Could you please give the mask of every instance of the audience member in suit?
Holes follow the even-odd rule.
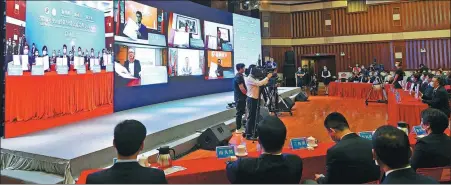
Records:
[[[140,61],[135,59],[135,50],[131,48],[128,53],[128,59],[129,60],[125,61],[124,66],[130,73],[130,74],[136,78],[140,78],[141,68]]]
[[[422,96],[422,100],[424,104],[425,103],[429,105],[429,107],[441,110],[442,112],[446,114],[449,119],[450,115],[450,111],[451,112],[449,104],[449,99],[448,94],[445,88],[444,87],[444,80],[441,76],[436,76],[432,78],[433,87],[434,89],[431,98]]]
[[[86,182],[88,184],[167,184],[164,172],[158,169],[143,167],[138,163],[137,158],[138,154],[143,150],[144,144],[144,140],[146,136],[146,128],[141,122],[134,120],[124,120],[115,127],[113,144],[117,151],[117,162],[110,168],[88,175]]]
[[[327,173],[324,175],[315,174],[315,180],[320,184],[358,184],[376,181],[380,178],[380,171],[379,167],[375,165],[372,154],[372,146],[371,141],[360,137],[349,129],[349,125],[345,117],[341,114],[337,112],[333,112],[327,116],[324,122],[324,125],[329,135],[337,144],[329,149],[328,149],[326,157],[326,165]]]
[[[409,160],[411,156],[411,150],[408,137],[405,132],[395,127],[389,125],[378,127],[372,137],[373,149],[373,154],[376,161],[383,171],[385,176],[380,184],[439,184],[436,180],[416,173],[411,167],[409,163]]]
[[[451,165],[451,138],[444,133],[444,132],[448,126],[448,119],[446,115],[438,109],[428,108],[421,113],[422,120],[421,125],[428,135],[420,139],[418,139],[415,148],[411,161],[411,165],[413,169],[422,168],[429,168],[449,166]]]
[[[420,87],[420,91],[423,95],[423,96],[431,98],[432,96],[433,89],[432,84],[432,79],[434,75],[429,73],[425,76],[427,76],[422,82],[421,86]]]
[[[34,56],[35,55],[35,51],[37,50],[35,43],[32,43],[32,48],[30,54],[30,56]]]
[[[241,158],[233,160],[227,164],[226,169],[228,178],[231,183],[238,184],[297,184],[300,182],[303,167],[302,160],[298,155],[282,154],[282,149],[286,140],[287,129],[283,123],[278,117],[272,116],[268,116],[259,124],[257,129],[259,134],[259,142],[264,151],[259,158]]]
[[[63,61],[66,60],[67,60],[67,66],[70,67],[70,60],[71,62],[70,57],[67,53],[67,47],[64,43],[63,48],[63,52],[61,56],[62,59],[63,57]]]

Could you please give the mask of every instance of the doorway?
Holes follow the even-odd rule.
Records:
[[[306,55],[301,57],[301,66],[307,65],[310,70],[313,71],[317,78],[319,82],[323,82],[323,79],[321,74],[323,70],[323,67],[326,66],[330,72],[332,77],[333,76],[337,76],[335,59],[335,55],[320,55],[310,56]]]

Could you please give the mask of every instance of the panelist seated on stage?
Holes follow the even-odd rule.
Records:
[[[421,124],[422,128],[427,132],[427,136],[417,140],[411,161],[411,167],[415,170],[419,168],[431,168],[449,166],[451,165],[451,138],[444,133],[444,132],[448,126],[448,119],[446,115],[438,109],[429,108],[421,112]]]
[[[226,168],[228,180],[234,184],[297,184],[300,182],[303,167],[302,160],[298,155],[282,154],[281,152],[285,142],[287,131],[285,126],[281,120],[274,116],[268,116],[259,124],[257,130],[260,134],[258,139],[264,152],[260,156],[259,158],[240,158],[232,162],[228,162]]]
[[[350,131],[348,122],[342,114],[337,112],[333,112],[328,115],[324,121],[324,125],[329,135],[337,144],[329,149],[328,150],[326,156],[326,175],[318,174],[315,175],[316,183],[321,184],[360,184],[375,181],[380,178],[380,169],[374,162],[372,151],[372,145],[370,140],[365,139]],[[308,179],[305,183],[311,184],[315,183]]]
[[[429,105],[429,107],[441,110],[442,112],[446,114],[449,119],[450,115],[450,111],[451,112],[449,104],[449,99],[448,94],[445,88],[444,87],[444,79],[440,76],[436,76],[432,78],[432,85],[434,89],[430,98],[422,95],[421,97],[423,102]]]
[[[129,60],[125,61],[124,66],[128,71],[130,74],[136,78],[140,78],[141,72],[141,65],[139,60],[135,59],[135,50],[131,48],[131,49],[128,50],[128,59]]]
[[[144,140],[146,136],[146,128],[141,122],[134,120],[125,120],[117,125],[114,130],[114,135],[113,144],[117,151],[117,162],[110,168],[88,175],[86,182],[88,184],[167,184],[167,181],[164,172],[158,169],[148,167],[144,167],[139,164],[137,160],[137,157],[144,147]]]
[[[395,127],[389,125],[378,127],[372,137],[373,149],[373,154],[375,159],[377,163],[384,172],[384,176],[381,181],[381,184],[439,184],[436,180],[416,173],[411,167],[409,163],[409,159],[411,156],[411,150],[410,146],[409,139],[405,132]]]

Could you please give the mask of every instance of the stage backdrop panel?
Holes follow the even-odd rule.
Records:
[[[105,47],[105,19],[104,12],[96,9],[77,5],[71,2],[59,1],[27,1],[26,22],[26,36],[28,44],[35,43],[37,47],[40,51],[44,44],[48,47],[48,51],[59,50],[63,50],[63,44],[67,45],[69,50],[72,45],[86,49],[94,48],[95,52],[100,51]]]
[[[142,106],[180,99],[209,94],[229,91],[233,90],[232,83],[233,79],[209,80],[205,80],[203,75],[191,76],[175,77],[169,78],[168,84],[160,84],[132,87],[114,87],[114,111],[120,111]],[[166,12],[170,12],[206,21],[214,22],[220,24],[233,26],[233,21],[232,14],[204,6],[188,1],[141,1],[140,3],[144,4],[164,10]],[[203,30],[202,27],[199,31]]]

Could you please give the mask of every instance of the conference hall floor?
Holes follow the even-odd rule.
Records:
[[[285,124],[288,130],[287,137],[287,142],[285,143],[285,147],[289,147],[289,139],[299,137],[305,137],[312,136],[317,139],[319,143],[332,141],[328,135],[323,125],[323,122],[326,116],[330,113],[336,111],[344,114],[350,125],[352,131],[356,132],[365,131],[372,131],[386,123],[387,115],[387,104],[371,103],[366,107],[363,99],[346,99],[321,95],[319,96],[310,96],[308,102],[297,102],[293,109],[293,116],[290,116],[289,113],[283,113],[280,117]],[[215,152],[213,151],[197,150],[181,158],[182,160],[191,159],[195,159],[207,157],[215,157]],[[249,153],[257,150],[257,143],[252,143],[252,141],[246,141],[246,146]],[[234,134],[230,142],[231,143],[240,144],[243,140],[241,134]]]

